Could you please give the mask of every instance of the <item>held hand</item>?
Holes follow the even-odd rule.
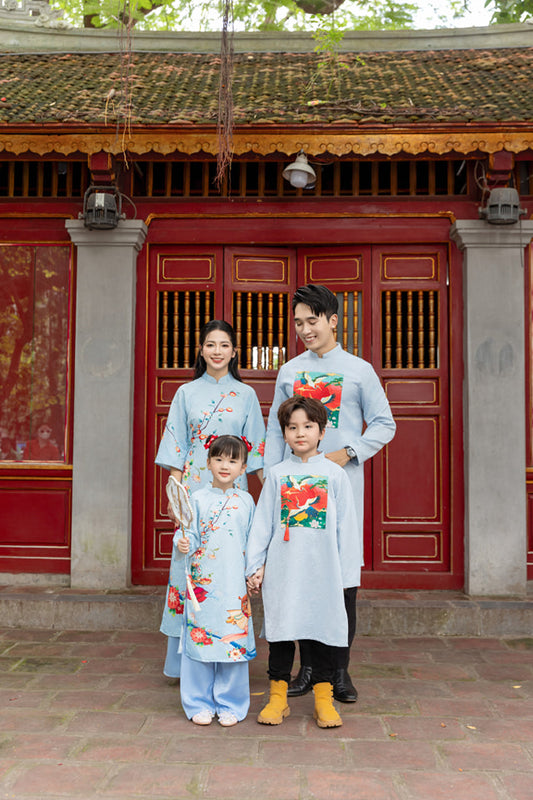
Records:
[[[248,577],[247,581],[247,585],[248,589],[251,594],[258,594],[262,584],[263,580],[264,570],[264,566],[258,569],[254,574]]]
[[[183,536],[176,539],[176,545],[180,553],[185,554],[189,553],[190,547],[190,542],[188,537]]]
[[[342,467],[346,466],[346,465],[350,460],[347,453],[345,448],[341,448],[340,450],[330,452],[326,454],[326,458],[337,464]]]

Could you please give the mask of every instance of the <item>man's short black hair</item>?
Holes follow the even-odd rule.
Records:
[[[316,422],[323,433],[327,425],[328,417],[325,407],[316,399],[295,394],[283,402],[278,409],[278,420],[282,430],[284,432],[288,425],[293,412],[300,409],[304,411],[311,422]]]
[[[323,315],[329,320],[331,316],[338,313],[338,301],[336,295],[329,289],[322,285],[308,284],[297,289],[293,295],[292,304],[292,310],[294,311],[297,304],[302,303],[310,307],[313,313],[317,317]]]

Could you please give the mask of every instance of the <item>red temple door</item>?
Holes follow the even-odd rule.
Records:
[[[190,380],[201,327],[207,320],[220,317],[232,322],[237,333],[242,378],[255,388],[266,417],[271,400],[278,367],[299,350],[291,319],[290,296],[296,287],[306,282],[323,283],[339,296],[338,338],[344,348],[371,362],[382,380],[398,425],[396,438],[366,466],[364,586],[399,588],[458,588],[462,586],[462,528],[460,510],[462,500],[456,493],[455,510],[451,500],[453,464],[450,433],[452,372],[449,344],[451,334],[448,253],[446,245],[350,246],[301,248],[230,246],[232,247],[155,245],[149,249],[145,281],[139,280],[137,350],[136,416],[134,486],[143,487],[135,494],[132,565],[134,583],[159,584],[167,580],[172,531],[165,514],[164,472],[152,465],[172,398],[179,385]],[[461,431],[456,432],[455,441],[461,441]]]

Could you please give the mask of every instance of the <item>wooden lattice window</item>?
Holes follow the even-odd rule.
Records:
[[[214,292],[208,291],[186,291],[159,291],[158,306],[159,313],[158,332],[158,367],[163,368],[173,369],[180,368],[193,368],[200,341],[200,332],[203,325],[214,318]]]
[[[362,317],[361,308],[362,296],[361,292],[352,292],[344,291],[336,294],[339,304],[337,334],[337,339],[342,345],[343,349],[355,355],[359,355],[361,343],[361,329]]]
[[[233,317],[237,338],[237,343],[240,354],[240,365],[243,369],[266,370],[278,369],[287,359],[288,341],[289,297],[287,293],[260,292],[242,292],[238,291],[233,293]]]
[[[438,292],[434,290],[408,290],[406,291],[386,291],[382,293],[382,350],[383,368],[388,369],[438,369]]]

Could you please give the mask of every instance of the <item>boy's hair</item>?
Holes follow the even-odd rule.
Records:
[[[325,286],[310,284],[298,288],[293,295],[292,304],[292,310],[294,311],[297,304],[301,303],[310,307],[314,315],[318,316],[325,315],[328,320],[334,315],[338,313],[338,300],[335,294]]]
[[[316,399],[296,394],[284,401],[278,408],[278,420],[282,430],[284,432],[288,425],[293,412],[300,409],[304,411],[310,421],[318,424],[321,432],[324,431],[327,425],[328,417],[325,407]]]
[[[240,459],[245,465],[247,462],[248,450],[246,444],[240,437],[232,435],[222,435],[215,438],[210,444],[208,452],[208,458],[224,456],[234,459]]]

